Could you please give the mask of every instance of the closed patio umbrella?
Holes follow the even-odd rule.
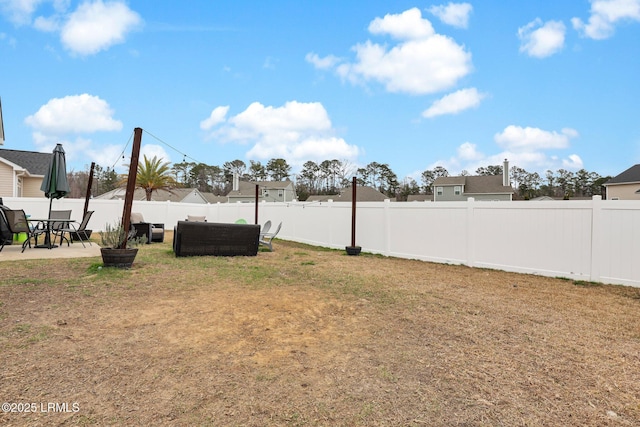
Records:
[[[50,200],[49,213],[48,218],[51,214],[52,200],[61,198],[67,195],[70,191],[70,189],[67,178],[65,153],[61,144],[57,144],[53,151],[49,167],[42,182],[41,189]]]

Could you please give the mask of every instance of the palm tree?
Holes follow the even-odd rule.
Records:
[[[169,190],[171,188],[176,186],[176,182],[172,175],[172,171],[169,166],[169,162],[162,163],[155,155],[150,161],[145,155],[142,162],[139,162],[137,170],[136,181],[136,188],[141,188],[145,190],[146,200],[150,201],[154,190],[163,189]],[[123,180],[126,185],[126,178]]]

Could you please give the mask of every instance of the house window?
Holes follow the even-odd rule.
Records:
[[[454,194],[457,195],[461,195],[461,186],[454,186]]]
[[[269,198],[269,193],[268,189],[263,189],[263,197],[267,198],[268,196]]]
[[[278,198],[282,199],[284,196],[284,191],[283,189],[279,189],[278,192]]]
[[[437,187],[436,188],[436,193],[438,196],[442,196],[443,194],[443,187],[439,186]]]

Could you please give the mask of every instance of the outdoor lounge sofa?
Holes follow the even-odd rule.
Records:
[[[179,221],[174,230],[173,247],[176,256],[200,256],[204,255],[225,256],[256,256],[258,251],[260,232],[260,225],[199,222],[187,221]]]

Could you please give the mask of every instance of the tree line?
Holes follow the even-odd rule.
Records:
[[[335,159],[320,162],[308,161],[304,163],[299,173],[293,176],[291,167],[283,158],[274,158],[265,163],[250,160],[248,164],[238,159],[224,163],[220,166],[194,162],[164,163],[155,158],[150,160],[145,157],[138,169],[138,181],[144,174],[144,180],[153,188],[168,188],[173,187],[192,188],[217,195],[226,195],[231,191],[234,173],[242,179],[256,182],[294,180],[298,198],[302,201],[313,195],[337,194],[343,189],[351,185],[351,179],[355,176],[358,184],[372,187],[391,198],[406,201],[409,195],[433,194],[433,183],[439,177],[451,176],[445,167],[440,166],[422,171],[419,182],[409,177],[400,182],[388,164],[375,162],[359,168],[349,162]],[[563,169],[555,171],[547,170],[543,176],[536,172],[529,172],[517,166],[512,166],[509,170],[510,181],[517,198],[526,199],[543,196],[558,198],[589,197],[602,194],[602,184],[610,178],[582,169],[574,172]],[[112,168],[95,165],[92,194],[99,195],[122,186],[122,177]],[[69,172],[70,197],[81,198],[85,196],[90,170],[76,172]],[[490,165],[476,169],[474,175],[502,175],[503,165]],[[472,175],[464,169],[459,175]]]

